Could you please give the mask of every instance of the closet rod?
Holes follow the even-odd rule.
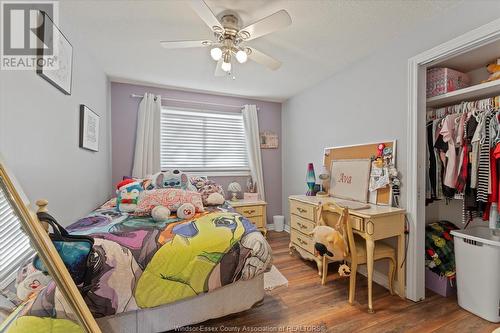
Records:
[[[201,102],[197,101],[180,99],[168,98],[162,97],[161,100],[177,102],[188,103],[193,103],[205,105],[216,106],[225,107],[240,108],[238,109],[244,108],[242,107],[244,106],[240,105],[222,104],[218,103],[205,102]],[[145,97],[143,95],[135,94],[131,94],[130,97],[135,98],[141,98]],[[260,110],[259,106],[258,108],[257,106],[257,110]]]
[[[433,109],[428,109],[426,112],[426,117],[428,121],[437,115],[435,114],[444,112],[444,115],[450,114],[448,110],[453,110],[452,114],[458,112],[457,108],[463,106],[469,107],[469,105],[474,104],[480,107],[484,107],[489,106],[495,108],[493,109],[498,109],[500,102],[500,96],[494,96],[492,97],[484,98],[471,101],[464,101],[460,103]]]

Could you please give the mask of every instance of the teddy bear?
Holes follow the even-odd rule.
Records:
[[[348,252],[348,248],[344,238],[342,234],[338,231],[331,227],[321,225],[314,228],[312,232],[314,247],[318,256],[328,255],[326,256],[337,259],[342,260]]]
[[[344,237],[340,232],[333,228],[328,226],[316,226],[311,233],[313,237],[313,241],[316,255],[322,257],[326,255],[329,259],[341,261],[348,255],[348,247]],[[338,270],[340,277],[348,277],[351,272],[349,267],[345,264],[341,264]]]
[[[487,80],[481,81],[484,82],[488,82],[500,79],[500,59],[498,59],[496,64],[488,64],[486,68],[490,75]]]

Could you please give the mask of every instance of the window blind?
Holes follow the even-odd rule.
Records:
[[[176,168],[184,171],[201,172],[208,175],[220,172],[234,172],[249,175],[249,168],[242,113],[229,113],[205,112],[171,109],[163,108],[161,119],[161,170]]]
[[[12,281],[12,277],[17,271],[22,262],[34,253],[28,237],[21,229],[21,224],[18,217],[13,210],[2,189],[0,187],[0,287],[3,288]]]

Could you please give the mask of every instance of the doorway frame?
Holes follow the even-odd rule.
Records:
[[[425,126],[426,93],[425,82],[426,68],[433,64],[467,52],[500,39],[500,18],[489,23],[479,27],[460,36],[417,55],[408,60],[408,83],[407,140],[406,183],[407,189],[406,206],[409,224],[409,231],[408,249],[406,263],[407,282],[406,289],[406,298],[415,301],[422,301],[425,297],[425,187],[426,183],[425,176],[425,155],[426,145],[424,132]]]

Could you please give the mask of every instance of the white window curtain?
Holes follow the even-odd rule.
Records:
[[[259,130],[257,108],[255,105],[245,105],[242,111],[245,133],[249,164],[253,181],[256,182],[258,192],[261,200],[265,200],[264,180],[263,175]]]
[[[160,171],[160,130],[161,108],[161,96],[149,93],[145,93],[143,98],[139,106],[134,159],[132,174],[133,177],[142,178]]]

